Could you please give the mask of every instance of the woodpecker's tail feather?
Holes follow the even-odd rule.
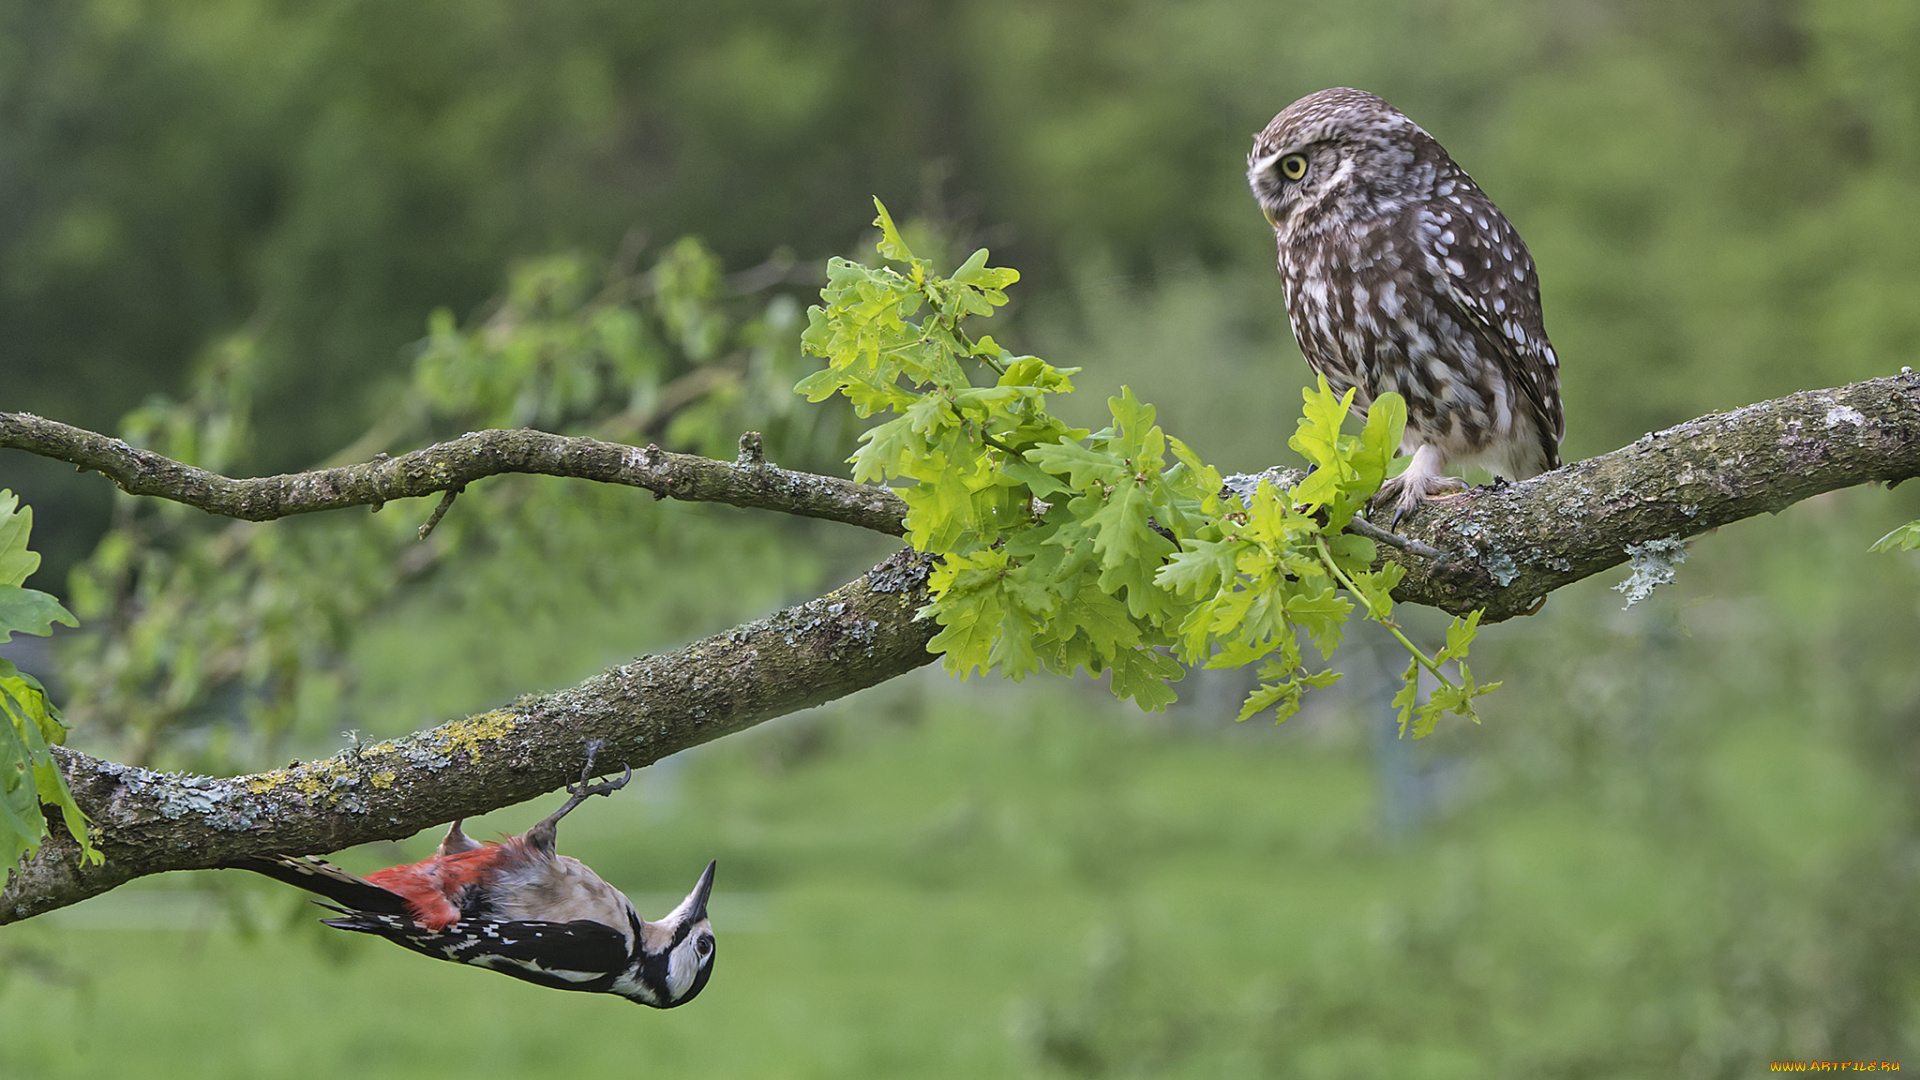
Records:
[[[322,904],[332,910],[339,912],[341,917],[320,920],[323,925],[339,929],[383,935],[397,941],[403,938],[432,934],[416,925],[411,919],[404,915],[346,909]]]
[[[326,861],[310,857],[270,856],[237,860],[227,866],[262,874],[328,898],[354,911],[406,916],[408,911],[405,897],[351,874]]]

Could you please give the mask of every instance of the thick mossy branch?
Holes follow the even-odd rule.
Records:
[[[1555,589],[1627,562],[1631,545],[1685,538],[1837,489],[1873,482],[1895,483],[1920,474],[1920,375],[1906,373],[1832,389],[1808,391],[1691,421],[1643,437],[1631,445],[1517,484],[1475,489],[1461,496],[1429,502],[1395,531],[1446,553],[1436,562],[1382,545],[1382,556],[1402,563],[1408,572],[1393,594],[1398,601],[1439,607],[1457,615],[1483,607],[1487,624],[1530,612]],[[1376,511],[1375,524],[1386,525],[1386,516]]]
[[[412,736],[355,748],[333,757],[254,775],[223,778],[158,773],[55,749],[78,802],[92,817],[105,865],[85,865],[70,837],[59,829],[0,894],[0,924],[76,903],[148,873],[219,866],[248,855],[324,853],[364,842],[398,838],[538,796],[577,778],[588,740],[605,740],[601,763],[640,766],[766,720],[828,701],[903,674],[934,659],[926,647],[936,627],[913,616],[925,602],[926,561],[904,551],[867,574],[824,597],[662,655],[638,658],[565,691],[534,697]]]
[[[23,413],[0,413],[0,448],[18,449],[102,473],[131,494],[165,498],[226,517],[258,521],[453,491],[486,477],[511,473],[551,475],[639,487],[663,497],[763,509],[845,523],[892,535],[903,535],[904,504],[889,490],[843,479],[787,470],[746,458],[730,463],[684,454],[523,429],[482,431],[398,456],[360,464],[259,478],[235,479],[184,464],[100,434]]]

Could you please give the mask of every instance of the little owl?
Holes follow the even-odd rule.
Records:
[[[1479,464],[1502,478],[1523,479],[1560,466],[1559,443],[1564,431],[1555,354],[1544,331],[1536,273],[1527,249],[1512,225],[1433,137],[1385,101],[1367,92],[1336,87],[1311,94],[1289,105],[1257,136],[1248,160],[1249,186],[1274,231],[1292,331],[1306,360],[1339,393],[1352,387],[1361,416],[1378,394],[1396,390],[1407,402],[1408,420],[1400,450],[1413,458],[1403,475],[1388,480],[1377,498],[1394,505],[1396,520],[1432,494],[1465,490],[1463,481],[1440,475],[1448,464]]]

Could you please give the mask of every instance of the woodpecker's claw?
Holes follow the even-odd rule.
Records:
[[[609,795],[625,787],[631,780],[633,772],[628,764],[620,778],[589,784],[584,776],[579,784],[569,785],[566,789],[570,795],[582,799],[594,795]]]
[[[586,744],[586,758],[580,781],[576,784],[568,785],[565,790],[577,800],[594,795],[610,795],[627,785],[633,776],[630,764],[624,766],[624,774],[619,780],[609,780],[596,784],[588,783],[593,775],[594,760],[598,752],[604,745],[604,740],[594,739]]]

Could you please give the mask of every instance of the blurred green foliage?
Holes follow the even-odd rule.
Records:
[[[1437,135],[1507,211],[1533,247],[1565,383],[1572,459],[1705,411],[1920,364],[1920,7],[1898,0],[1051,3],[462,1],[310,4],[0,3],[0,325],[4,404],[109,431],[242,474],[366,456],[479,426],[523,423],[730,454],[739,429],[764,426],[777,462],[830,469],[851,450],[849,418],[793,406],[807,267],[858,247],[872,194],[912,214],[907,239],[946,271],[983,243],[1025,277],[1000,337],[1082,372],[1061,419],[1091,429],[1124,383],[1205,460],[1230,471],[1279,461],[1306,375],[1288,339],[1269,241],[1240,175],[1250,133],[1302,92],[1344,84],[1377,90]],[[12,1075],[482,1075],[640,1066],[689,1075],[1749,1076],[1771,1057],[1920,1057],[1920,915],[1913,889],[1920,791],[1920,554],[1864,549],[1920,509],[1913,487],[1838,493],[1697,541],[1676,583],[1627,613],[1601,580],[1559,592],[1541,615],[1483,631],[1474,666],[1507,682],[1478,727],[1450,723],[1415,750],[1384,737],[1393,685],[1350,648],[1344,682],[1280,732],[1228,723],[1247,686],[1209,672],[1166,721],[1114,715],[1095,693],[909,681],[654,769],[643,797],[569,820],[568,847],[635,892],[677,896],[705,858],[719,855],[723,971],[696,1006],[661,1016],[424,962],[377,943],[328,942],[292,891],[207,877],[157,881],[0,933],[0,1071]],[[423,546],[424,504],[253,527],[111,498],[99,479],[5,454],[0,479],[36,507],[41,580],[113,636],[74,640],[89,676],[61,690],[80,746],[182,767],[235,768],[419,727],[712,631],[865,565],[881,540],[534,477],[476,484]],[[205,890],[257,936],[83,927],[191,922]],[[428,852],[426,837],[344,856],[360,870]],[[1407,611],[1410,636],[1433,648],[1444,627]],[[109,524],[115,538],[67,581]]]
[[[257,524],[221,521],[182,504],[119,496],[113,528],[70,580],[75,610],[90,631],[68,639],[59,661],[72,715],[96,750],[121,761],[220,773],[247,770],[349,723],[341,698],[357,675],[345,658],[356,639],[410,604],[435,606],[448,620],[430,636],[457,639],[473,627],[486,639],[504,626],[552,621],[568,663],[560,675],[490,661],[481,684],[500,695],[560,684],[593,669],[575,656],[585,626],[569,626],[568,612],[610,608],[628,629],[599,644],[596,660],[661,640],[657,626],[718,628],[813,580],[820,558],[780,554],[780,540],[805,535],[799,527],[741,528],[735,515],[704,506],[664,515],[631,489],[508,475],[471,486],[427,537],[421,502]],[[813,366],[799,355],[797,303],[757,286],[730,291],[716,256],[695,240],[668,246],[648,271],[596,270],[575,254],[520,264],[485,316],[462,328],[444,308],[433,313],[408,383],[343,457],[353,460],[469,430],[529,426],[718,455],[734,450],[740,430],[760,430],[765,450],[798,466],[831,467],[851,436],[847,409],[801,407],[790,387]],[[243,333],[215,345],[196,370],[193,395],[179,402],[156,398],[126,418],[124,436],[185,463],[224,472],[248,451],[261,423],[253,393],[263,353],[258,339]]]

